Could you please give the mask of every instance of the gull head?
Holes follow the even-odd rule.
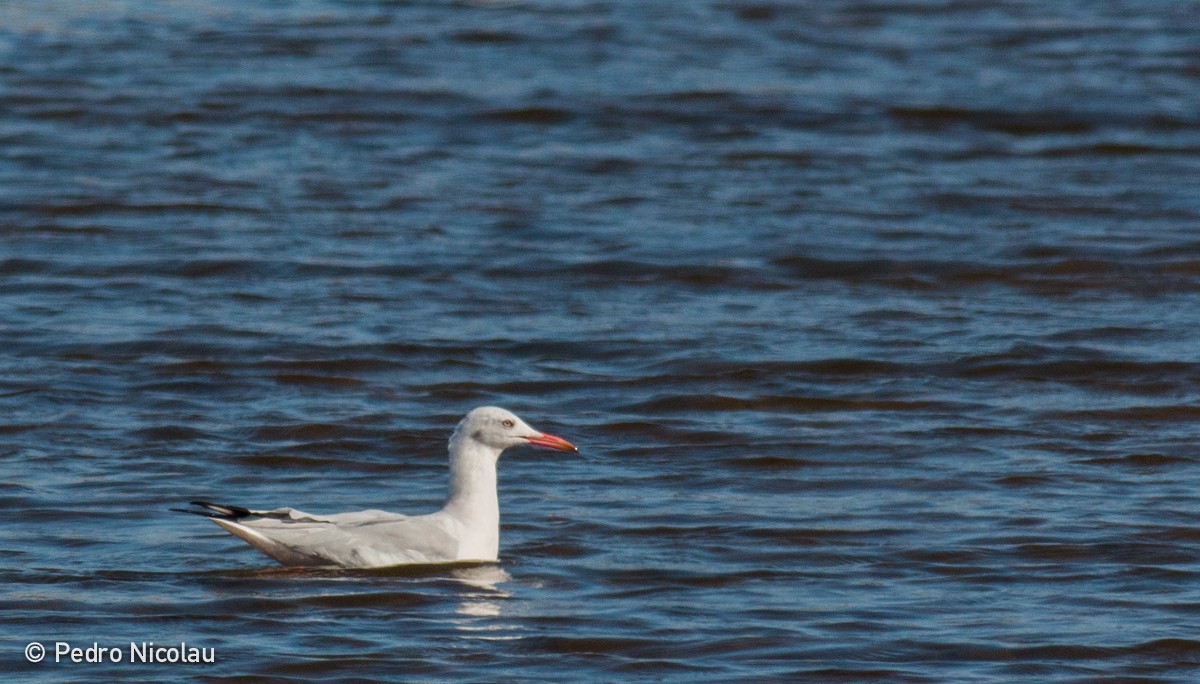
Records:
[[[499,451],[515,446],[531,445],[569,452],[578,452],[578,448],[566,440],[534,429],[510,411],[497,407],[479,407],[468,413],[458,425],[450,442],[460,439],[470,439]]]

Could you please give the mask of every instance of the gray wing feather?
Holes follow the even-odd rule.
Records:
[[[219,525],[285,565],[339,565],[349,567],[374,567],[411,563],[436,563],[457,560],[458,538],[451,531],[452,521],[438,513],[414,517],[374,510],[323,516],[309,514],[289,508],[268,511],[252,511],[250,516],[235,521],[214,519]]]

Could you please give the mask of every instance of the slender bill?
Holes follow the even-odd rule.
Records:
[[[539,434],[523,438],[530,444],[567,452],[579,452],[578,448],[565,439],[546,433]]]

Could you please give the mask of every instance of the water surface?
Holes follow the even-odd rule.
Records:
[[[1,668],[26,682],[191,678],[195,680],[582,681],[1190,682],[1200,676],[1200,430],[1200,71],[1193,3],[863,2],[208,2],[121,0],[50,4],[17,0],[0,5],[0,496],[7,519],[0,536]],[[445,441],[460,415],[480,404],[499,404],[583,447],[581,458],[534,450],[509,451],[501,464],[502,561],[498,566],[361,572],[283,570],[205,521],[168,512],[190,498],[329,512],[373,507],[421,514],[439,505],[445,488]],[[32,641],[113,646],[145,641],[215,648],[216,664],[26,663],[21,650]]]

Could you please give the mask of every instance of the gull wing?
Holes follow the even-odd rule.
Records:
[[[189,512],[204,515],[227,531],[284,565],[317,566],[337,565],[362,568],[417,563],[443,563],[457,561],[461,524],[443,513],[412,517],[376,510],[369,510],[325,516],[315,515],[289,508],[260,511],[205,502],[191,502],[206,510]]]

